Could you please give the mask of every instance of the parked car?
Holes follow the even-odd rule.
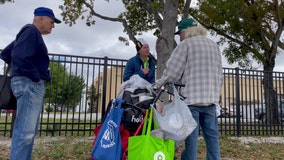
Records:
[[[265,105],[264,103],[261,107],[255,108],[255,114],[254,114],[256,119],[264,121],[266,120],[266,112],[265,114],[266,110]],[[284,99],[278,99],[277,102],[278,114],[278,118],[280,122],[284,122]]]
[[[220,115],[218,117],[222,118],[227,117],[235,117],[237,116],[237,112],[236,107],[235,105],[231,105],[230,107],[222,107],[220,111]],[[242,111],[240,111],[240,117],[244,116],[243,115]]]
[[[235,117],[237,115],[236,110],[232,109],[234,108],[228,108],[224,107],[222,108],[221,108],[219,117],[221,118],[230,117]]]
[[[9,113],[9,115],[14,112],[12,111],[14,110],[9,110],[1,109],[1,112],[0,113]]]

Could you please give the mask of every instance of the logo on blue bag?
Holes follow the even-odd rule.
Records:
[[[155,153],[154,156],[154,160],[166,160],[166,157],[164,153],[160,151],[159,151]]]
[[[104,148],[109,148],[113,147],[116,143],[115,142],[115,138],[116,138],[114,134],[114,129],[118,127],[118,126],[114,121],[110,120],[107,123],[107,128],[103,134],[103,135],[100,142],[101,143],[101,147]]]

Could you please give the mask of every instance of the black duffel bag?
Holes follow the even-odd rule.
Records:
[[[154,98],[152,98],[145,100],[141,101],[141,96],[146,96],[149,94],[148,90],[144,89],[137,89],[133,92],[126,90],[125,90],[123,94],[123,98],[122,98],[124,102],[122,105],[122,106],[124,109],[124,111],[121,123],[125,126],[124,127],[132,133],[134,133],[138,128],[142,121],[144,117],[144,111],[149,108],[151,103],[152,103]]]

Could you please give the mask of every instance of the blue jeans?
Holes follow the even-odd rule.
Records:
[[[206,158],[208,160],[220,160],[220,154],[219,137],[218,126],[216,112],[216,107],[215,105],[207,106],[193,106],[189,105],[190,110],[192,114],[198,125],[197,126],[195,130],[189,135],[185,141],[185,149],[182,153],[181,158],[183,160],[196,160],[197,158],[198,143],[199,129],[201,127],[204,139],[206,143],[206,147],[207,151]]]
[[[32,152],[34,143],[34,139],[38,130],[40,113],[42,112],[44,93],[45,95],[45,84],[43,80],[36,82],[31,81],[29,78],[21,76],[14,76],[11,81],[11,87],[14,94],[17,100],[17,104],[16,117],[14,124],[13,132],[12,137],[12,141],[10,155],[10,160],[21,160],[19,159],[28,160],[32,160]]]

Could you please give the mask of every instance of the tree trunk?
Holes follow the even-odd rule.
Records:
[[[278,114],[277,97],[277,93],[273,85],[273,70],[274,66],[273,65],[265,64],[264,67],[264,72],[263,83],[264,91],[265,105],[266,117],[265,117],[267,124],[277,124],[279,123],[278,118]]]
[[[163,27],[161,30],[161,35],[157,40],[156,46],[157,56],[158,61],[157,62],[157,79],[158,79],[162,76],[163,71],[166,67],[166,63],[169,57],[175,46],[174,34],[175,32],[176,24],[177,20],[178,8],[179,1],[175,0],[166,0],[164,9],[164,13],[163,18],[164,16],[163,23]]]

